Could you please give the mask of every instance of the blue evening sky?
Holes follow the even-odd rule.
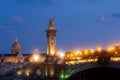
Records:
[[[120,40],[120,0],[0,0],[0,52],[3,52],[10,53],[11,49],[11,46],[13,42],[15,37],[17,37],[20,43],[23,53],[27,53],[32,52],[36,47],[39,51],[44,52],[46,51],[46,35],[45,31],[48,27],[48,21],[50,17],[53,17],[55,21],[55,26],[58,31],[57,34],[57,49],[61,49],[67,51],[76,49],[93,48],[94,48],[99,45],[105,48],[110,45],[114,43],[116,40]]]

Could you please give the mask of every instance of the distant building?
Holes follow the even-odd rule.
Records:
[[[17,54],[21,53],[21,48],[17,38],[16,37],[12,45],[11,50],[12,55],[13,54]]]
[[[117,41],[116,40],[115,49],[114,47],[115,51],[119,51],[120,50],[119,46],[119,42]]]
[[[40,52],[36,54],[38,55],[40,59],[39,58],[39,62],[44,62],[47,58],[48,55],[50,58],[50,60],[52,60],[56,58],[54,57],[56,54],[56,33],[57,31],[54,26],[54,20],[51,18],[50,17],[48,29],[46,30],[47,38],[47,49],[46,53],[40,53]],[[19,43],[17,38],[16,37],[11,47],[11,55],[10,53],[8,54],[3,54],[3,52],[0,56],[0,62],[19,62],[28,61],[26,62],[30,61],[28,62],[34,62],[33,58],[34,60],[33,55],[35,53],[22,54],[21,49],[21,47]],[[53,57],[50,57],[51,56]]]

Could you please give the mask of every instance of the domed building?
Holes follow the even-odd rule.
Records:
[[[11,52],[13,54],[17,54],[21,53],[21,48],[17,38],[15,38],[13,45],[12,43]]]
[[[49,23],[49,25],[46,31],[44,32],[46,32],[47,42],[47,46],[46,53],[35,52],[27,53],[22,53],[20,44],[19,43],[17,38],[15,38],[13,43],[11,47],[11,53],[4,53],[6,54],[2,53],[0,56],[0,62],[7,62],[5,63],[9,62],[7,63],[12,62],[16,62],[14,63],[21,62],[35,62],[36,58],[35,60],[34,57],[37,58],[35,57],[39,58],[38,57],[40,58],[36,61],[43,63],[42,62],[48,61],[51,62],[55,62],[57,58],[56,57],[56,35],[57,31],[54,26],[54,19],[52,18],[50,18]]]
[[[21,52],[21,48],[17,38],[16,37],[12,45],[11,50],[11,54],[7,53],[9,54],[2,54],[5,56],[1,56],[1,60],[3,60],[5,62],[22,62],[24,59],[24,57]]]

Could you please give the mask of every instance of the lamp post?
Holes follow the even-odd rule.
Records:
[[[40,62],[40,55],[38,54],[38,50],[36,49],[33,53],[32,57],[33,63],[33,79],[35,79],[36,69],[36,65],[37,67],[36,63]]]

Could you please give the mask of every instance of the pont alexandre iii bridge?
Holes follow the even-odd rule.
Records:
[[[79,57],[69,58],[65,61],[66,65],[65,63],[65,69],[63,73],[62,71],[63,75],[63,77],[62,75],[63,80],[99,80],[97,77],[97,76],[102,77],[104,74],[104,77],[108,77],[108,80],[115,80],[116,77],[116,79],[119,78],[120,80],[120,75],[119,77],[120,71],[120,56],[119,51],[117,52],[112,51],[114,52],[99,51],[96,51],[94,55],[92,53],[92,56],[88,54],[86,55],[88,56],[84,55],[80,55],[84,57],[84,58]],[[86,77],[90,78],[92,79],[86,79]],[[101,79],[100,80],[105,79],[103,78]],[[95,77],[97,78],[94,78]]]
[[[26,72],[29,78],[31,78],[31,77],[31,75],[33,79],[35,80],[34,77],[36,73],[36,72],[40,71],[40,73],[44,73],[46,75],[47,79],[44,79],[45,80],[83,80],[85,79],[77,78],[79,74],[80,75],[83,76],[80,73],[85,71],[86,70],[97,68],[112,68],[119,69],[116,71],[120,71],[120,58],[119,56],[117,57],[118,56],[114,57],[103,57],[105,56],[100,57],[87,59],[81,59],[74,61],[65,61],[65,64],[59,64],[53,63],[55,64],[47,63],[42,63],[44,64],[39,63],[35,64],[37,63],[30,64],[32,63],[28,64],[27,65],[27,66],[23,68],[23,70],[18,69],[19,73],[19,75],[21,70],[24,74],[26,70],[28,72]],[[31,73],[31,70],[33,72],[32,75],[28,74]],[[47,77],[48,76],[54,76],[51,78]],[[111,72],[116,73],[118,72],[114,72],[113,71]],[[84,73],[83,77],[85,75]],[[104,69],[103,72],[104,74]],[[43,79],[39,79],[42,80],[43,80]],[[92,80],[94,79],[89,79]],[[85,80],[87,80],[86,78]]]
[[[105,68],[103,67],[110,68],[114,68],[119,70],[120,68],[120,57],[97,57],[99,58],[94,58],[82,60],[71,61],[67,62],[67,64],[65,66],[65,71],[61,73],[64,74],[60,77],[64,79],[60,79],[63,80],[75,80],[75,77],[73,76],[75,76],[79,73],[85,70],[96,68]],[[83,79],[79,79],[77,80],[81,80]]]
[[[34,67],[34,71],[38,70],[36,69],[41,69],[39,70],[43,72],[40,73],[44,73],[44,69],[46,71],[47,69],[48,73],[47,71],[48,75],[47,76],[49,75],[50,77],[51,72],[51,68],[52,70],[54,66],[54,72],[56,72],[52,75],[55,75],[53,76],[57,78],[53,79],[49,79],[48,77],[49,80],[84,80],[84,78],[82,79],[79,77],[79,78],[75,76],[77,76],[81,74],[79,73],[86,71],[90,69],[99,68],[104,68],[102,69],[107,68],[119,69],[117,71],[120,71],[120,57],[107,57],[101,56],[103,57],[94,58],[86,59],[82,59],[74,61],[65,61],[65,64],[54,64],[48,63],[41,65],[40,64],[32,66]],[[104,74],[104,70],[102,70],[103,72]],[[110,69],[109,69],[110,71],[112,70]],[[83,77],[85,75],[84,73]],[[112,72],[114,73],[113,70]],[[89,80],[87,79],[86,79],[85,80]],[[114,72],[116,73],[118,72]],[[47,80],[46,78],[45,80]]]

